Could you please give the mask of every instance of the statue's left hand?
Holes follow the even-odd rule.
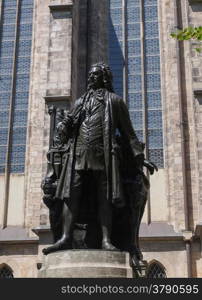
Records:
[[[154,174],[154,171],[158,171],[158,167],[152,162],[145,159],[143,164],[149,171],[151,176],[152,175]]]

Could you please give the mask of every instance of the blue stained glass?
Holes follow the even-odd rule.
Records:
[[[138,138],[138,140],[143,142],[143,131],[141,130],[135,130],[135,132]]]
[[[12,164],[10,168],[11,173],[23,173],[24,171],[24,160],[22,165],[19,165],[15,164],[17,165]]]
[[[156,164],[158,166],[156,167],[162,168],[164,167],[163,158],[163,149],[153,149],[149,150],[149,160]]]
[[[23,111],[17,110],[15,110],[14,115],[14,119],[13,126],[15,127],[22,126],[26,126],[27,122],[27,111],[21,110]]]
[[[12,41],[6,41],[2,42],[0,50],[0,56],[3,57],[11,57],[12,59],[14,52],[14,42]]]
[[[113,73],[113,83],[115,91],[121,95],[122,95],[123,79],[123,72],[122,74],[123,63],[122,42],[120,41],[122,38],[122,25],[116,25],[112,24],[112,19],[110,19],[109,22],[109,45],[110,43],[109,50],[109,64],[111,69]],[[119,22],[122,23],[121,17],[122,11],[121,9],[111,9],[112,14],[115,12],[119,12],[118,14]]]
[[[15,108],[18,110],[28,110],[28,102],[27,104],[28,99],[24,99],[24,103],[17,103],[15,104]]]
[[[150,5],[157,5],[157,0],[144,0],[144,4],[145,6]]]
[[[134,74],[141,73],[141,59],[140,57],[136,57],[134,58],[129,58],[128,61],[128,73],[130,74]]]
[[[161,89],[161,85],[160,74],[147,74],[146,77],[147,89],[150,90],[159,90]]]
[[[137,91],[141,91],[142,86],[142,82],[141,77],[140,75],[129,75],[128,78],[128,86],[129,90]],[[133,91],[128,91],[131,92]]]
[[[11,9],[9,8],[15,8],[17,5],[17,0],[4,0],[3,3],[4,9],[9,9],[7,8]]]
[[[122,81],[123,72],[122,68],[118,69],[111,68],[111,69],[113,73],[113,80],[115,81],[120,80],[118,81]]]
[[[162,130],[160,129],[156,129],[152,130],[149,130],[148,133],[149,147],[150,149],[154,149],[163,148],[163,137]]]
[[[0,58],[0,74],[3,75],[7,75],[11,74],[13,65],[12,66],[13,62],[11,58]],[[1,81],[1,77],[0,79]]]
[[[25,101],[28,101],[29,93],[27,92],[23,92],[19,93],[20,92],[16,93],[15,98],[15,104],[18,103],[20,104],[21,102],[22,104],[25,103]]]
[[[33,6],[34,2],[34,0],[21,0],[21,6],[24,7],[29,6]]]
[[[30,23],[28,24],[21,24],[19,30],[19,37],[20,41],[22,39],[31,39],[32,29],[32,24]]]
[[[121,87],[117,88],[114,86],[115,93],[121,97],[123,96],[123,88]]]
[[[131,110],[138,110],[142,109],[142,94],[140,93],[129,93],[128,96],[128,109]]]
[[[116,67],[114,66],[119,65],[123,66],[123,61],[124,63],[123,56],[123,55],[120,48],[116,49],[118,48],[110,48],[109,50],[111,55],[112,53],[113,55],[114,56],[109,59],[109,62],[111,66],[116,68]]]
[[[129,40],[128,43],[128,55],[129,57],[134,56],[140,56],[141,54],[141,44],[140,40]]]
[[[11,163],[11,172],[20,173],[24,172],[25,152],[27,117],[29,82],[30,61],[32,34],[32,20],[34,0],[20,0],[19,3],[20,12],[19,19],[19,38],[17,42],[16,73],[15,91],[13,123],[12,140]],[[13,65],[14,45],[16,26],[17,0],[3,0],[2,13],[2,23],[0,53],[0,127],[0,145],[7,145],[9,114],[10,104],[10,94],[12,81]],[[5,172],[5,159],[7,151],[6,147],[0,146],[0,173]]]
[[[116,41],[117,39],[121,40],[122,38],[122,26],[118,25],[114,25],[116,26],[112,27],[109,33],[109,40],[112,41],[110,40],[114,40]]]
[[[152,38],[150,37],[154,38],[159,36],[158,22],[145,22],[144,26],[145,32],[145,37],[148,38]]]
[[[5,171],[5,166],[4,165],[0,165],[0,173],[4,173]]]
[[[26,146],[24,145],[14,145],[16,146],[12,149],[11,154],[11,164],[22,164],[24,163]]]
[[[4,109],[4,110],[8,110],[9,109],[10,95],[9,93],[0,93],[0,111]],[[1,127],[1,123],[0,125]]]
[[[30,69],[30,57],[18,57],[17,60],[17,73],[29,73]]]
[[[11,9],[7,10],[4,10],[3,12],[3,16],[2,21],[3,19],[3,24],[15,24],[16,22],[16,9]]]
[[[122,11],[119,9],[111,9],[110,13],[112,22],[114,24],[120,24],[122,21]]]
[[[148,110],[148,128],[151,129],[161,129],[162,127],[162,111],[160,110]]]
[[[114,64],[115,60],[113,63],[113,59],[111,65],[111,69],[114,73],[114,71],[120,72],[121,70],[121,73],[123,69],[122,64],[118,63],[119,64],[115,63]],[[116,61],[119,62],[121,61]],[[114,77],[114,74],[113,75]]]
[[[127,18],[129,23],[140,22],[140,11],[139,7],[133,7],[135,8],[129,7],[128,6],[127,13]]]
[[[160,167],[163,167],[163,144],[162,121],[161,98],[160,60],[159,37],[157,0],[126,0],[127,12],[126,17],[127,24],[126,26],[127,40],[126,48],[127,56],[128,77],[126,82],[128,83],[128,106],[131,119],[138,137],[142,142],[143,138],[143,115],[142,111],[143,103],[142,93],[141,60],[141,40],[140,14],[141,2],[144,6],[144,33],[145,51],[144,56],[145,62],[146,100],[148,111],[147,110],[148,124],[148,136],[149,158]],[[119,43],[122,39],[122,26],[123,26],[121,18],[122,8],[121,1],[111,0],[111,12],[117,12],[112,21],[114,23],[118,21],[119,25],[117,25],[110,23],[109,30],[109,61],[114,77],[114,85],[116,93],[122,95],[123,85],[122,69],[125,62],[123,58],[122,45],[120,47]],[[117,8],[119,7],[119,11],[112,9],[112,5]],[[115,32],[113,26],[116,26],[117,34]]]
[[[146,72],[151,73],[156,73],[154,72],[159,73],[160,71],[160,56],[147,56],[146,59]]]
[[[115,77],[114,75],[114,79],[113,82],[114,80],[114,85],[118,86],[116,85],[122,85],[122,81],[123,81],[122,77]]]
[[[147,105],[149,109],[154,108],[161,108],[161,93],[160,91],[158,92],[147,92]]]
[[[8,127],[9,113],[9,111],[5,111],[7,110],[4,111],[0,111],[0,126],[3,127]]]
[[[114,89],[119,96],[122,96],[123,92],[123,89],[121,85],[116,83],[114,85]]]
[[[28,56],[26,55],[30,56],[32,41],[30,40],[20,40],[18,47],[18,55],[21,56]]]
[[[14,40],[15,38],[15,25],[3,25],[2,30],[2,35],[1,33],[2,41],[10,40]]]
[[[127,0],[127,5],[128,7],[135,6],[139,6],[140,5],[140,1],[143,1],[141,0]]]
[[[115,31],[116,35],[122,37],[122,26],[120,25],[114,25],[113,27],[114,29],[114,33]]]
[[[140,24],[138,23],[134,23],[136,24],[128,24],[128,38],[131,39],[139,39],[140,37]]]
[[[158,11],[156,6],[148,6],[148,7],[146,6],[144,10],[144,19],[147,23],[147,21],[151,21],[158,20]]]
[[[8,130],[8,128],[0,128],[0,145],[7,145]]]
[[[122,87],[123,81],[122,77],[115,77],[113,81],[114,83],[114,87],[118,88],[121,87]]]
[[[7,147],[5,146],[0,146],[0,165],[6,164],[5,163],[6,157]]]
[[[115,66],[115,63],[113,62],[119,63],[123,63],[123,55],[120,48],[116,49],[118,48],[111,48],[109,49],[110,51],[113,55],[114,56],[110,58],[110,62],[112,65],[112,62]],[[117,44],[119,45],[118,42]]]
[[[110,6],[111,8],[115,8],[120,7],[121,9],[122,5],[122,0],[110,0]]]
[[[14,127],[13,130],[13,145],[25,144],[26,142],[26,127]]]
[[[157,39],[146,39],[145,42],[146,54],[149,55],[155,54],[159,54],[160,49],[159,48],[159,40]]]
[[[30,23],[30,20],[32,20],[33,10],[32,8],[21,8],[20,17],[20,21],[21,25],[23,23]]]
[[[18,110],[27,110],[28,108],[28,102],[29,94],[28,92],[26,93],[16,93],[15,98],[15,109]]]
[[[29,74],[23,75],[24,74],[19,74],[15,77],[17,77],[16,87],[16,91],[19,92],[28,91],[29,89]]]
[[[143,118],[142,111],[129,111],[131,121],[135,130],[142,130],[143,128]]]
[[[10,91],[11,87],[12,78],[9,76],[2,76],[0,79],[0,93],[3,92],[5,92]]]

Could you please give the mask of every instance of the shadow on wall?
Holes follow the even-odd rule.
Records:
[[[124,60],[123,53],[121,47],[121,43],[117,37],[122,35],[122,27],[120,23],[120,25],[116,25],[116,29],[114,26],[112,22],[111,16],[110,15],[109,22],[109,28],[108,41],[109,45],[108,56],[108,62],[110,67],[113,74],[113,84],[115,92],[120,96],[123,96],[123,74]]]

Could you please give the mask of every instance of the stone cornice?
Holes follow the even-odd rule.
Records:
[[[202,3],[202,0],[188,0],[190,4],[193,4]]]
[[[54,11],[69,10],[72,8],[72,1],[67,3],[61,3],[57,1],[58,2],[53,2],[50,4],[49,5],[50,10]]]
[[[193,93],[194,91],[194,95],[198,96],[202,96],[202,88],[200,89],[194,89]]]

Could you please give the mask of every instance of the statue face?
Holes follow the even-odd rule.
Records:
[[[90,70],[89,75],[89,82],[91,83],[91,87],[94,88],[100,88],[104,86],[103,81],[103,74],[101,68],[97,67],[94,67]]]

